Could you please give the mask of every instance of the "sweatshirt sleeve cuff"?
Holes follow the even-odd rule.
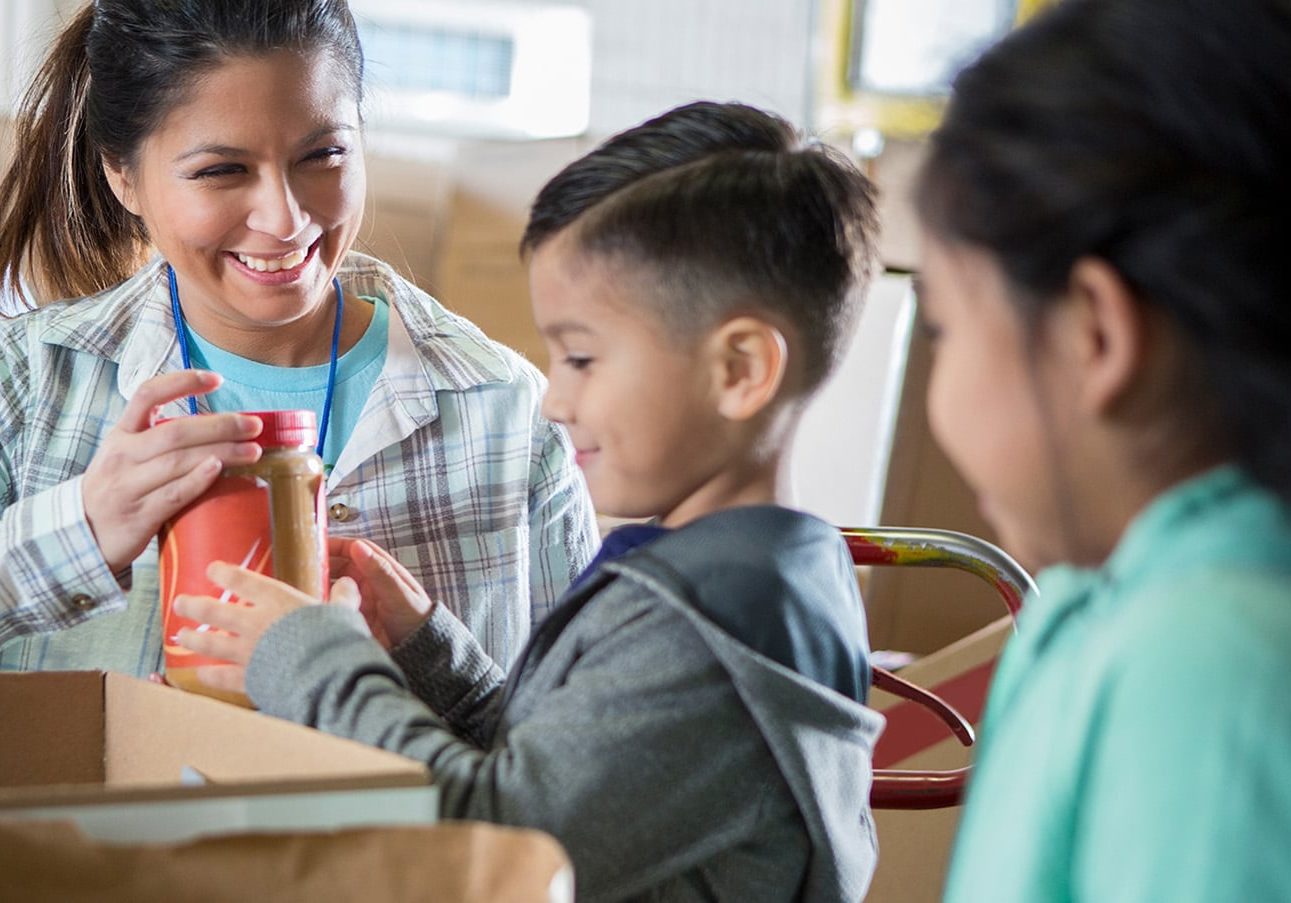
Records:
[[[324,604],[306,606],[286,615],[270,626],[257,643],[246,669],[245,681],[248,695],[262,712],[316,727],[332,679],[341,677],[344,670],[352,665],[371,663],[379,668],[384,658],[391,678],[400,681],[401,677],[371,637],[362,616],[352,609]]]
[[[391,651],[392,657],[404,673],[413,692],[430,707],[452,723],[461,709],[471,708],[482,698],[503,684],[505,675],[466,627],[443,605],[437,604],[425,623]]]

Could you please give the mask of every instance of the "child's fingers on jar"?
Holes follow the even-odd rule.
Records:
[[[328,600],[328,604],[350,609],[356,611],[360,610],[362,599],[359,587],[351,577],[341,577],[332,584]]]
[[[361,575],[358,569],[351,559],[347,557],[338,557],[333,555],[328,558],[329,569],[329,573],[333,582],[341,577],[349,577],[356,580],[360,579]]]
[[[329,557],[334,561],[350,561],[353,556],[353,547],[358,541],[350,537],[328,535],[328,544]]]
[[[198,654],[227,661],[236,664],[245,664],[250,656],[245,639],[239,636],[219,631],[184,628],[179,631],[177,638],[180,645]]]
[[[400,587],[405,591],[419,596],[423,591],[422,587],[409,571],[389,552],[369,542],[361,540],[357,544],[356,560],[366,573],[373,576],[379,575],[382,579]]]
[[[304,605],[315,604],[320,601],[282,581],[246,568],[221,561],[215,561],[208,565],[205,574],[216,585],[261,608],[274,608],[284,612]]]
[[[226,664],[201,666],[196,669],[196,675],[202,683],[214,689],[237,693],[245,693],[245,668],[239,665]]]
[[[209,628],[214,627],[229,631],[237,632],[245,627],[249,611],[245,606],[231,605],[211,597],[180,594],[172,600],[172,609],[175,614],[205,626],[201,632],[205,634]]]

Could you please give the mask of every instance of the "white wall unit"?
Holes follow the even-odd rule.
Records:
[[[60,24],[81,6],[81,0],[0,0],[0,101],[3,105],[3,115],[11,115]]]
[[[795,505],[839,526],[873,526],[880,523],[890,460],[915,315],[915,301],[909,275],[884,275],[875,280],[866,298],[862,314],[844,358],[804,413],[791,459],[791,475]]]
[[[697,99],[739,100],[771,109],[803,127],[810,123],[814,87],[811,69],[815,0],[556,0],[508,0],[503,6],[538,9],[555,5],[584,8],[592,17],[592,55],[589,134],[595,138],[614,133],[678,104]],[[356,0],[355,10],[376,16],[419,4],[403,0]]]
[[[383,130],[425,132],[474,138],[531,139],[575,136],[588,130],[591,59],[591,16],[585,6],[552,2],[520,4],[509,0],[351,0],[367,57],[370,127]]]
[[[812,0],[584,0],[593,15],[593,65],[591,131],[597,135],[610,134],[677,104],[696,99],[739,100],[776,111],[801,126],[809,125],[813,88],[810,64],[813,37]]]

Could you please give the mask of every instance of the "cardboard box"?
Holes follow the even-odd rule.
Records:
[[[469,319],[490,337],[518,351],[539,368],[546,368],[548,352],[534,324],[529,299],[527,267],[519,256],[519,244],[526,222],[526,213],[459,187],[454,191],[443,250],[435,276],[429,285],[432,294],[451,310]]]
[[[875,810],[879,847],[878,866],[866,900],[870,903],[916,903],[940,901],[953,840],[961,807],[917,811]],[[1012,620],[1006,616],[957,642],[902,669],[899,676],[940,696],[975,725],[979,723],[993,671],[1003,646],[1012,633]],[[889,720],[875,752],[875,768],[916,769],[955,769],[970,763],[973,749],[963,747],[938,718],[918,705],[876,690],[870,703]]]
[[[364,220],[355,245],[356,249],[383,260],[410,281],[428,291],[433,284],[446,235],[452,189],[452,178],[441,163],[425,159],[416,160],[369,152],[367,156],[367,192]]]
[[[568,859],[556,841],[541,832],[470,823],[436,824],[438,797],[423,763],[175,689],[103,672],[0,673],[0,898],[103,902],[192,900],[310,901],[315,900],[409,901],[431,899],[468,903],[573,900],[573,875]]]
[[[568,859],[556,841],[541,832],[474,823],[447,823],[432,826],[349,830],[329,833],[245,834],[208,838],[184,844],[114,846],[88,841],[67,824],[0,821],[0,899],[50,901],[61,903],[163,903],[244,900],[260,903],[313,903],[317,901],[367,903],[568,903],[573,900],[573,874]]]
[[[437,794],[424,764],[394,754],[192,694],[120,675],[97,672],[0,673],[0,819],[73,820],[89,837],[121,842],[174,841],[214,834],[253,830],[332,829],[359,825],[428,824],[437,818]]]

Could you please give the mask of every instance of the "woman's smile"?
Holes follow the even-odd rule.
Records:
[[[295,250],[285,255],[273,256],[256,256],[240,252],[225,252],[226,258],[232,261],[234,269],[258,284],[274,286],[292,283],[300,279],[307,268],[317,260],[317,250],[322,236],[305,248]]]

